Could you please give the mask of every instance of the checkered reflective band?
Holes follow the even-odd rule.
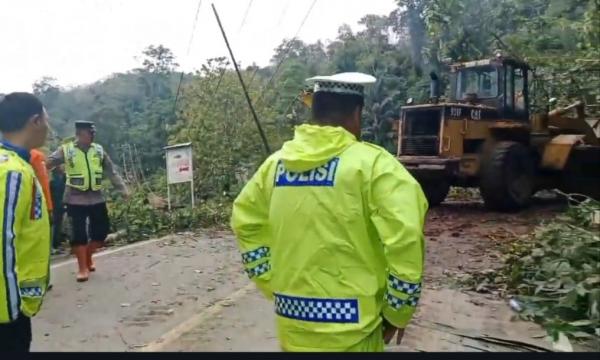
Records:
[[[21,297],[41,297],[42,295],[42,291],[41,287],[23,287],[25,288],[20,288],[20,293]]]
[[[242,254],[242,259],[244,264],[252,263],[253,262],[261,259],[270,255],[270,251],[269,247],[264,247],[264,246],[254,250],[246,252]]]
[[[412,296],[408,298],[405,300],[388,293],[387,292],[385,297],[387,302],[392,308],[397,309],[405,305],[416,307],[418,303],[419,299],[419,296]]]
[[[339,82],[327,81],[316,81],[314,87],[314,92],[328,92],[342,94],[347,94],[363,96],[364,86],[357,84]]]
[[[40,189],[40,185],[38,184],[36,179],[34,184],[33,205],[31,211],[31,219],[34,220],[38,220],[42,218],[43,213],[42,205],[43,207],[43,202],[42,193]]]
[[[388,278],[389,284],[391,288],[406,294],[410,295],[422,292],[421,291],[421,283],[411,283],[403,281],[396,277],[390,274]]]
[[[337,299],[315,298],[308,298],[288,296],[279,294],[275,294],[275,311],[280,316],[292,319],[313,322],[342,323],[359,323],[359,317],[358,300],[354,299]]]
[[[245,270],[249,278],[253,278],[254,277],[259,276],[267,272],[271,269],[269,262],[268,261],[263,263],[252,268],[248,269]]]

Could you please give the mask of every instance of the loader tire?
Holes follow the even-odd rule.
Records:
[[[498,211],[514,211],[526,207],[530,204],[534,191],[534,177],[535,167],[533,159],[527,147],[517,142],[505,141],[497,144],[485,161],[483,165],[480,186],[481,195],[487,208]]]
[[[436,182],[432,181],[422,182],[421,186],[424,193],[428,202],[430,208],[437,206],[443,202],[447,196],[450,186],[448,182],[441,180],[443,181]]]

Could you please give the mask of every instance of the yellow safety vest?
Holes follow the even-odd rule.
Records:
[[[74,142],[70,142],[62,145],[64,154],[66,178],[66,185],[81,191],[88,191],[86,190],[98,191],[102,189],[103,171],[103,165],[104,151],[102,146],[93,142],[87,152],[83,151],[76,146]]]
[[[31,166],[14,152],[0,146],[0,218],[1,230],[0,285],[0,323],[8,323],[16,320],[20,312],[29,317],[34,316],[39,310],[48,285],[50,250],[50,227],[48,213],[42,189]]]
[[[265,161],[234,202],[231,224],[242,252],[242,259],[248,274],[268,298],[274,301],[281,346],[286,351],[345,351],[362,347],[374,351],[383,350],[383,343],[365,347],[356,345],[369,341],[380,328],[383,318],[398,327],[405,327],[414,313],[421,291],[424,256],[424,237],[423,228],[428,204],[420,186],[395,158],[383,148],[356,140],[355,136],[340,127],[303,125],[296,128],[294,139]]]

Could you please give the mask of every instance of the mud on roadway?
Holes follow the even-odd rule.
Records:
[[[97,270],[86,283],[75,283],[75,264],[73,259],[56,260],[52,267],[53,288],[47,295],[41,312],[33,319],[33,351],[279,351],[276,335],[273,306],[262,298],[244,274],[235,240],[229,231],[204,231],[173,234],[162,238],[125,246],[109,248],[97,255]],[[500,266],[499,246],[531,231],[541,221],[555,216],[565,205],[555,202],[537,201],[531,208],[513,215],[487,212],[480,201],[475,198],[466,200],[452,199],[429,211],[425,232],[427,244],[426,269],[423,291],[417,314],[407,329],[402,345],[388,347],[386,351],[546,351],[553,348],[544,338],[544,331],[533,323],[516,320],[505,299],[494,293],[478,293],[462,291],[453,285],[456,274],[479,271]]]

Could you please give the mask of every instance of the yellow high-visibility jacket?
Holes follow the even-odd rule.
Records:
[[[89,190],[96,191],[102,190],[104,149],[100,144],[92,143],[87,152],[85,152],[78,148],[72,140],[62,146],[65,161],[66,185],[81,191],[85,191]]]
[[[303,125],[296,128],[295,137],[265,161],[234,202],[231,224],[238,241],[247,273],[269,299],[274,300],[280,342],[283,349],[289,351],[343,351],[361,342],[379,328],[383,317],[396,327],[405,327],[414,313],[420,295],[425,250],[423,230],[428,204],[418,183],[388,151],[375,145],[357,141],[354,135],[340,127]]]
[[[29,317],[34,316],[39,310],[48,285],[50,250],[50,224],[43,192],[31,166],[15,152],[0,145],[0,222],[1,226],[0,243],[1,248],[0,265],[0,323],[8,323],[16,320],[20,312]]]

